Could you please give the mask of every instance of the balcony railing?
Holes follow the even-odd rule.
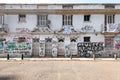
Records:
[[[9,32],[9,29],[7,24],[0,24],[0,32],[7,32],[5,33]]]

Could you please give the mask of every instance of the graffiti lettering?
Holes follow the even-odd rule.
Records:
[[[16,31],[19,32],[29,32],[29,29],[27,28],[16,28]]]
[[[89,25],[86,26],[81,28],[81,30],[87,32],[93,29],[93,27]]]
[[[96,42],[88,43],[90,42],[86,42],[84,43],[79,43],[77,44],[78,50],[79,53],[83,52],[92,51],[99,51],[103,50],[103,42]]]

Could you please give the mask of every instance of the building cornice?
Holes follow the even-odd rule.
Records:
[[[7,14],[120,14],[120,9],[71,9],[67,10],[63,9],[0,9],[0,13]]]

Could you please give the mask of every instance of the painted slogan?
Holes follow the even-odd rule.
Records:
[[[98,51],[102,51],[103,49],[103,42],[81,42],[77,44],[78,50],[79,55],[80,54],[85,54],[89,52],[87,51],[92,51],[93,52]]]

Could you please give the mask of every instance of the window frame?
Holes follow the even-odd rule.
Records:
[[[115,22],[115,15],[113,14],[107,14],[109,15],[105,15],[105,24],[114,24]]]
[[[65,9],[73,9],[73,5],[63,5],[62,8]]]
[[[40,26],[47,26],[48,16],[49,15],[37,15],[37,25]]]
[[[24,14],[19,14],[18,16],[19,22],[26,22],[26,15]]]
[[[63,26],[67,26],[66,25],[72,26],[73,22],[73,15],[63,15],[63,24],[62,22]]]
[[[89,36],[85,36],[84,38],[84,42],[90,42],[91,37]],[[86,39],[85,40],[85,38],[86,38]]]
[[[90,22],[90,19],[91,15],[84,15],[84,22]]]

